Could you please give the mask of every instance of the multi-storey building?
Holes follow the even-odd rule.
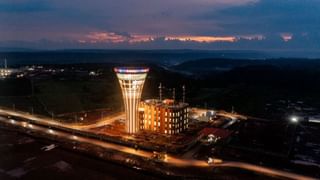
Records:
[[[188,104],[181,102],[176,102],[171,99],[166,99],[162,101],[155,99],[150,99],[141,102],[140,105],[139,111],[140,129],[143,130],[153,131],[166,134],[176,134],[181,132],[188,128]]]

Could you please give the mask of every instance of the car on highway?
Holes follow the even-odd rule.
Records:
[[[154,151],[151,158],[157,161],[166,161],[167,157],[167,154],[164,152],[158,152]]]
[[[221,164],[223,161],[220,159],[213,158],[209,157],[207,161],[207,162],[209,165],[216,164]]]

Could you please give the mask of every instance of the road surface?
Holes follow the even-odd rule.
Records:
[[[96,123],[87,125],[83,125],[75,123],[64,123],[58,119],[53,120],[52,118],[43,117],[35,115],[32,115],[28,113],[18,111],[14,111],[5,109],[0,109],[0,115],[11,116],[13,116],[31,120],[48,126],[58,126],[71,129],[82,130],[87,130],[103,126],[110,124],[116,120],[125,118],[125,114],[123,113],[119,113],[115,115],[108,117],[102,118],[104,119]]]

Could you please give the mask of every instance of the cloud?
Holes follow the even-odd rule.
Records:
[[[281,32],[289,32],[298,33],[310,31],[320,28],[320,14],[318,13],[320,10],[320,1],[316,0],[261,0],[255,3],[252,3],[246,6],[225,8],[219,11],[209,11],[196,18],[214,21],[221,27],[221,32],[226,33],[257,33],[257,32],[265,34],[278,34]]]
[[[13,0],[11,1],[5,0],[2,2],[0,2],[0,13],[28,13],[46,11],[51,10],[52,8],[48,2],[37,0],[26,1],[24,0]]]
[[[134,34],[132,35],[128,33],[105,32],[90,32],[90,33],[79,39],[78,42],[85,43],[96,43],[100,42],[107,43],[121,43],[126,42],[133,43],[148,42],[157,40],[159,38],[158,36],[142,34]],[[177,41],[186,42],[205,43],[226,42],[235,42],[237,39],[237,37],[231,36],[206,36],[186,35],[165,35],[167,36],[159,37],[165,41]],[[254,36],[251,37],[253,38],[248,38],[249,36],[246,38],[249,40],[253,40]]]
[[[114,32],[90,32],[89,34],[85,35],[79,39],[78,38],[78,42],[83,43],[124,43],[122,42],[137,43],[142,42],[153,41],[155,37],[154,37],[150,35],[132,35],[128,33],[124,32],[120,33]]]
[[[232,49],[315,49],[319,48],[320,34],[318,30],[320,26],[320,0],[183,0],[163,0],[159,1],[141,0],[93,0],[89,1],[81,0],[68,1],[64,0],[3,0],[0,4],[0,38],[3,45],[9,42],[20,42],[24,45],[50,47],[48,48],[71,47],[123,48],[175,48]],[[46,43],[38,40],[47,39]]]

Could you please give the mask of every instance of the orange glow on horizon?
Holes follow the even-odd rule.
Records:
[[[263,40],[267,38],[263,35],[257,34],[250,35],[218,36],[205,36],[183,35],[170,35],[160,36],[144,34],[123,34],[112,32],[91,32],[78,40],[79,43],[139,43],[156,41],[158,39],[166,41],[174,41],[189,42],[204,43],[227,42],[233,43],[242,39],[247,40]],[[282,38],[286,41],[291,40],[292,36],[288,36],[291,34],[282,34]]]
[[[168,36],[164,39],[167,40],[171,40],[188,41],[193,41],[203,43],[221,42],[234,42],[236,41],[236,37],[232,36]]]

